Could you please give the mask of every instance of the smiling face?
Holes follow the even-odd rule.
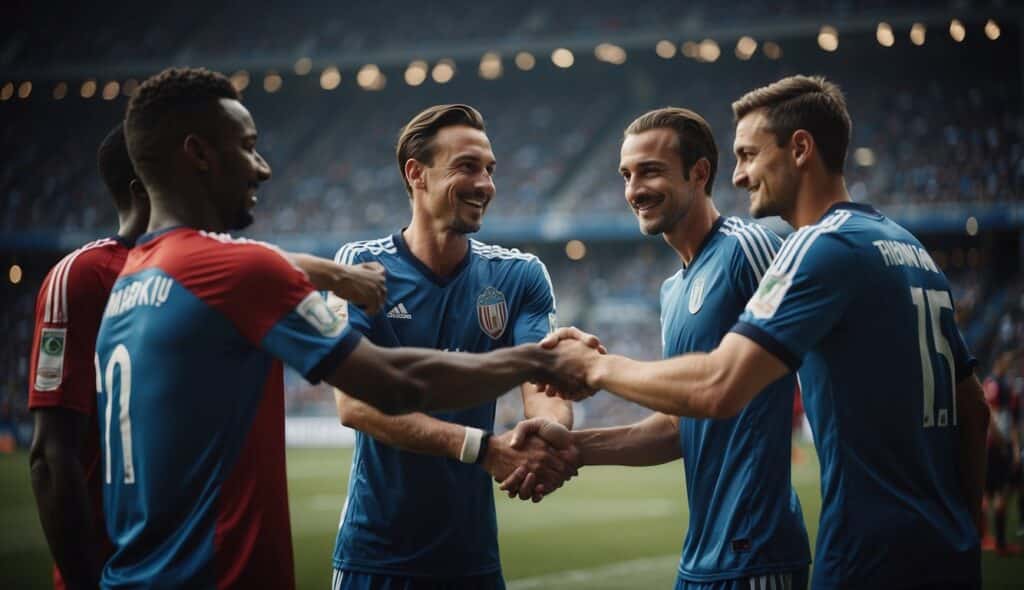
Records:
[[[667,128],[656,128],[636,134],[626,135],[621,148],[619,170],[625,183],[625,198],[638,220],[641,231],[648,236],[671,232],[686,215],[695,199],[703,197],[702,188],[692,174],[684,174],[677,132]]]
[[[750,197],[750,214],[756,218],[778,215],[785,218],[794,210],[799,184],[799,174],[792,151],[785,145],[779,147],[776,135],[768,128],[768,121],[763,110],[754,110],[737,122],[734,146],[736,165],[733,176],[733,185],[748,190]]]
[[[216,116],[215,134],[211,138],[215,154],[210,160],[210,172],[207,176],[210,199],[224,229],[229,230],[243,229],[253,222],[252,209],[257,202],[256,193],[260,184],[271,177],[271,167],[256,150],[257,130],[249,111],[237,100],[223,98],[218,101],[218,112]]]
[[[483,131],[464,125],[442,127],[432,140],[433,146],[432,164],[424,164],[420,173],[425,191],[416,197],[418,207],[432,219],[441,222],[445,228],[456,233],[467,234],[479,231],[483,217],[495,193],[493,178],[496,163],[488,137]]]

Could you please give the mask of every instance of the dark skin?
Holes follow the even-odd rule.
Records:
[[[65,408],[52,407],[33,410],[35,426],[30,452],[31,480],[41,522],[52,555],[68,589],[98,588],[103,558],[95,542],[97,527],[102,525],[94,515],[84,469],[81,463],[82,444],[86,437],[89,428],[93,428],[92,417]],[[132,243],[144,233],[149,220],[149,198],[139,180],[132,180],[128,187],[130,208],[118,210],[119,226],[118,236]]]
[[[330,384],[389,414],[470,407],[493,399],[524,381],[551,379],[576,392],[582,387],[582,375],[571,374],[562,362],[563,352],[545,349],[536,344],[504,349],[485,354],[454,353],[414,348],[385,349],[362,339],[348,356],[324,379]],[[159,177],[144,177],[152,203],[149,232],[180,225],[211,231],[223,231],[243,227],[250,222],[257,187],[271,177],[271,168],[256,150],[257,128],[247,109],[237,100],[221,98],[201,120],[187,122],[191,128],[182,141],[167,142]]]

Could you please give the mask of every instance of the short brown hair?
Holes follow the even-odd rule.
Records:
[[[465,125],[485,132],[484,119],[478,110],[465,104],[444,104],[430,107],[417,114],[401,130],[396,148],[396,155],[401,176],[408,192],[412,194],[411,186],[405,176],[405,162],[411,158],[428,165],[432,165],[435,147],[432,140],[443,127]]]
[[[136,171],[146,185],[159,177],[159,170],[167,160],[166,148],[177,143],[173,140],[195,131],[196,116],[209,111],[222,98],[240,100],[240,96],[227,77],[220,73],[203,68],[168,68],[146,80],[130,100],[125,118],[124,131],[128,151]]]
[[[706,195],[711,195],[718,164],[718,149],[710,127],[706,120],[694,111],[688,109],[675,107],[666,107],[647,112],[636,119],[625,129],[624,136],[635,135],[651,130],[664,128],[674,130],[677,134],[680,155],[683,166],[684,179],[689,180],[689,172],[694,164],[702,158],[707,159],[710,165],[710,174],[705,186]]]
[[[810,133],[818,147],[825,167],[832,174],[842,174],[851,135],[852,124],[844,96],[837,85],[820,76],[796,75],[784,78],[767,86],[750,91],[732,104],[735,123],[757,109],[764,109],[770,131],[775,134],[780,147],[786,144],[796,130],[803,129]]]

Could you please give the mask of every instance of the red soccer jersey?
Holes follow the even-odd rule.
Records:
[[[125,263],[130,248],[121,238],[105,238],[87,244],[67,255],[49,271],[43,282],[37,297],[29,379],[29,409],[61,407],[92,417],[96,415],[97,393],[94,363],[96,337],[105,305],[114,283]],[[87,428],[80,458],[89,488],[97,533],[96,544],[101,547],[103,559],[110,555],[112,547],[103,527],[100,470],[100,452],[98,428]],[[65,587],[59,571],[54,567],[54,587],[59,590]]]

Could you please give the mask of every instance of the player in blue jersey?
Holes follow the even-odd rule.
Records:
[[[659,412],[634,425],[572,432],[583,466],[608,464],[646,466],[684,458],[690,522],[678,570],[676,589],[746,590],[751,587],[806,588],[810,550],[800,506],[790,481],[792,410],[796,381],[790,373],[767,385],[756,399],[734,417],[694,418]],[[689,352],[713,350],[733,325],[772,260],[781,240],[763,227],[720,215],[710,195],[718,161],[718,150],[709,125],[698,113],[682,108],[663,108],[643,114],[625,129],[619,170],[625,182],[625,198],[646,235],[661,235],[679,256],[683,267],[661,286],[662,353],[666,359]]]
[[[270,168],[256,150],[257,128],[227,77],[205,69],[168,69],[143,83],[130,101],[125,124],[128,152],[152,202],[148,233],[139,238],[114,286],[103,314],[94,357],[104,486],[104,516],[114,550],[102,571],[103,588],[293,588],[294,582],[284,460],[282,359],[313,382],[324,380],[390,412],[464,407],[486,402],[525,380],[553,377],[565,355],[550,355],[533,343],[482,354],[448,353],[425,349],[377,347],[348,326],[329,309],[305,275],[276,247],[215,232],[243,227],[251,221],[256,189],[270,177]]]
[[[842,172],[852,125],[840,89],[821,78],[794,76],[747,94],[733,104],[736,121],[734,184],[749,191],[754,216],[780,215],[798,230],[786,240],[734,328],[713,351],[649,363],[588,352],[580,360],[590,386],[678,415],[728,417],[742,411],[766,385],[797,369],[821,464],[822,508],[812,581],[813,588],[976,588],[980,586],[979,522],[984,473],[987,410],[971,356],[955,323],[949,282],[914,236],[867,204],[850,203]],[[567,328],[555,334],[547,344],[581,335]]]
[[[388,416],[340,391],[336,393],[340,422],[357,430],[349,487],[334,550],[332,590],[504,589],[499,557],[492,477],[501,480],[521,466],[538,478],[538,497],[555,489],[576,470],[572,449],[557,450],[535,436],[516,449],[509,444],[511,433],[492,437],[496,404],[491,401],[459,411]],[[387,269],[388,302],[378,314],[369,314],[332,300],[347,316],[351,326],[382,347],[414,346],[479,353],[543,339],[555,326],[555,298],[547,269],[537,257],[468,238],[477,231],[494,196],[495,160],[480,112],[467,105],[431,106],[413,117],[401,131],[396,151],[399,169],[411,200],[412,217],[407,228],[380,239],[345,244],[335,260],[347,264],[378,262]],[[540,394],[534,385],[523,384],[522,393],[526,417],[540,416],[572,428],[571,404]]]

